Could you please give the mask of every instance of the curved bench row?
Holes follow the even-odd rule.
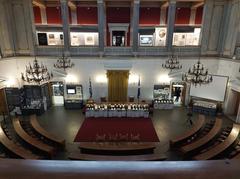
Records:
[[[0,143],[9,151],[20,158],[25,159],[39,159],[40,157],[32,153],[28,150],[27,150],[24,148],[16,144],[11,140],[8,138],[1,126],[0,127]]]
[[[40,135],[53,142],[59,145],[60,146],[64,147],[65,145],[65,140],[61,139],[58,138],[50,133],[40,126],[40,125],[37,120],[36,115],[31,115],[30,118],[30,123],[33,129]]]
[[[204,146],[214,139],[221,131],[222,125],[222,119],[217,118],[214,124],[214,125],[210,131],[204,136],[200,138],[200,139],[193,142],[180,148],[180,151],[185,154],[192,152]]]
[[[52,147],[40,141],[35,138],[34,138],[27,133],[25,132],[20,123],[19,118],[14,118],[13,121],[13,126],[18,136],[24,141],[35,148],[43,152],[48,154],[49,156],[53,156],[53,155],[55,151],[56,150]]]
[[[137,143],[123,142],[115,143],[107,142],[103,143],[83,142],[82,144],[81,142],[79,147],[82,153],[94,154],[98,154],[102,155],[106,154],[107,155],[125,155],[144,154],[151,154],[153,153],[156,146],[155,144],[150,142],[144,143]]]
[[[193,127],[192,126],[191,130],[188,131],[184,133],[184,134],[177,137],[171,140],[170,141],[170,146],[172,146],[173,147],[178,145],[182,143],[180,142],[182,142],[190,138],[194,135],[198,133],[204,126],[205,122],[205,117],[203,115],[199,115],[199,116]]]
[[[85,154],[77,153],[73,153],[69,155],[69,159],[73,160],[77,160],[94,161],[155,161],[166,160],[166,156],[164,156],[156,154],[137,155],[122,156],[118,156],[102,155],[97,155]]]
[[[235,143],[238,138],[240,131],[240,125],[235,124],[234,123],[231,131],[228,136],[224,141],[217,145],[205,152],[195,156],[193,159],[198,160],[205,160],[213,158],[220,154],[226,150]]]

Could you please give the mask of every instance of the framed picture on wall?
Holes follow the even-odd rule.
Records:
[[[85,45],[94,45],[94,35],[92,34],[86,34],[84,40],[85,38]]]
[[[153,46],[153,35],[140,35],[140,46]]]
[[[166,42],[166,38],[167,30],[165,27],[158,27],[160,28],[155,28],[155,46],[165,46]]]

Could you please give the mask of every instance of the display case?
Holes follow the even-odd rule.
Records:
[[[21,108],[23,100],[22,92],[23,91],[17,88],[5,88],[5,92],[7,105],[9,113],[12,116],[16,115],[14,114],[21,115],[22,113]]]
[[[166,40],[167,28],[165,27],[142,27],[139,31],[139,46],[165,46],[166,44]]]
[[[64,99],[64,105],[66,109],[81,109],[83,106],[83,92],[82,85],[78,84],[80,85],[76,85],[70,84],[72,85],[67,84],[66,87]]]
[[[50,31],[37,31],[37,41],[39,46],[61,46],[65,43],[64,42],[63,32],[52,31],[48,32]]]
[[[27,115],[34,114],[40,115],[44,113],[51,105],[51,97],[49,93],[48,84],[45,84],[41,85],[27,85],[23,86],[23,98],[24,98],[22,107],[22,111],[23,115]]]
[[[193,112],[195,112],[207,115],[214,116],[216,115],[217,111],[217,103],[206,101],[197,100],[193,100]]]
[[[70,32],[71,44],[71,46],[98,46],[99,42],[98,44],[98,32]]]
[[[170,85],[154,85],[153,96],[154,99],[160,99],[158,100],[163,99],[169,99],[170,95]]]

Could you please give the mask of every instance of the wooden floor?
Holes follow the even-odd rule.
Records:
[[[53,158],[59,160],[66,160],[71,153],[79,152],[79,143],[74,143],[73,141],[84,119],[84,115],[83,115],[81,110],[65,110],[64,107],[53,107],[41,116],[38,116],[38,121],[42,128],[56,136],[57,138],[61,138],[66,140],[65,142],[66,146],[65,150],[57,153]],[[152,118],[154,126],[160,140],[160,143],[156,145],[154,152],[159,155],[163,155],[167,157],[167,160],[182,160],[182,156],[177,153],[173,151],[169,150],[169,140],[174,138],[182,134],[187,130],[191,128],[190,124],[186,123],[187,115],[187,110],[182,107],[177,107],[172,110],[154,110],[153,116],[149,116]],[[227,118],[223,118],[223,122],[222,126],[224,127],[232,125],[232,121],[228,120]],[[213,117],[206,117],[207,122],[216,118]],[[197,118],[197,114],[193,114],[193,121],[195,122]]]

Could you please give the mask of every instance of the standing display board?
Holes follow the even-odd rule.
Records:
[[[225,98],[225,94],[228,82],[229,77],[225,76],[221,76],[213,75],[213,80],[211,83],[202,85],[201,86],[199,85],[195,86],[191,84],[190,92],[190,96],[202,98],[216,101],[223,102]]]

